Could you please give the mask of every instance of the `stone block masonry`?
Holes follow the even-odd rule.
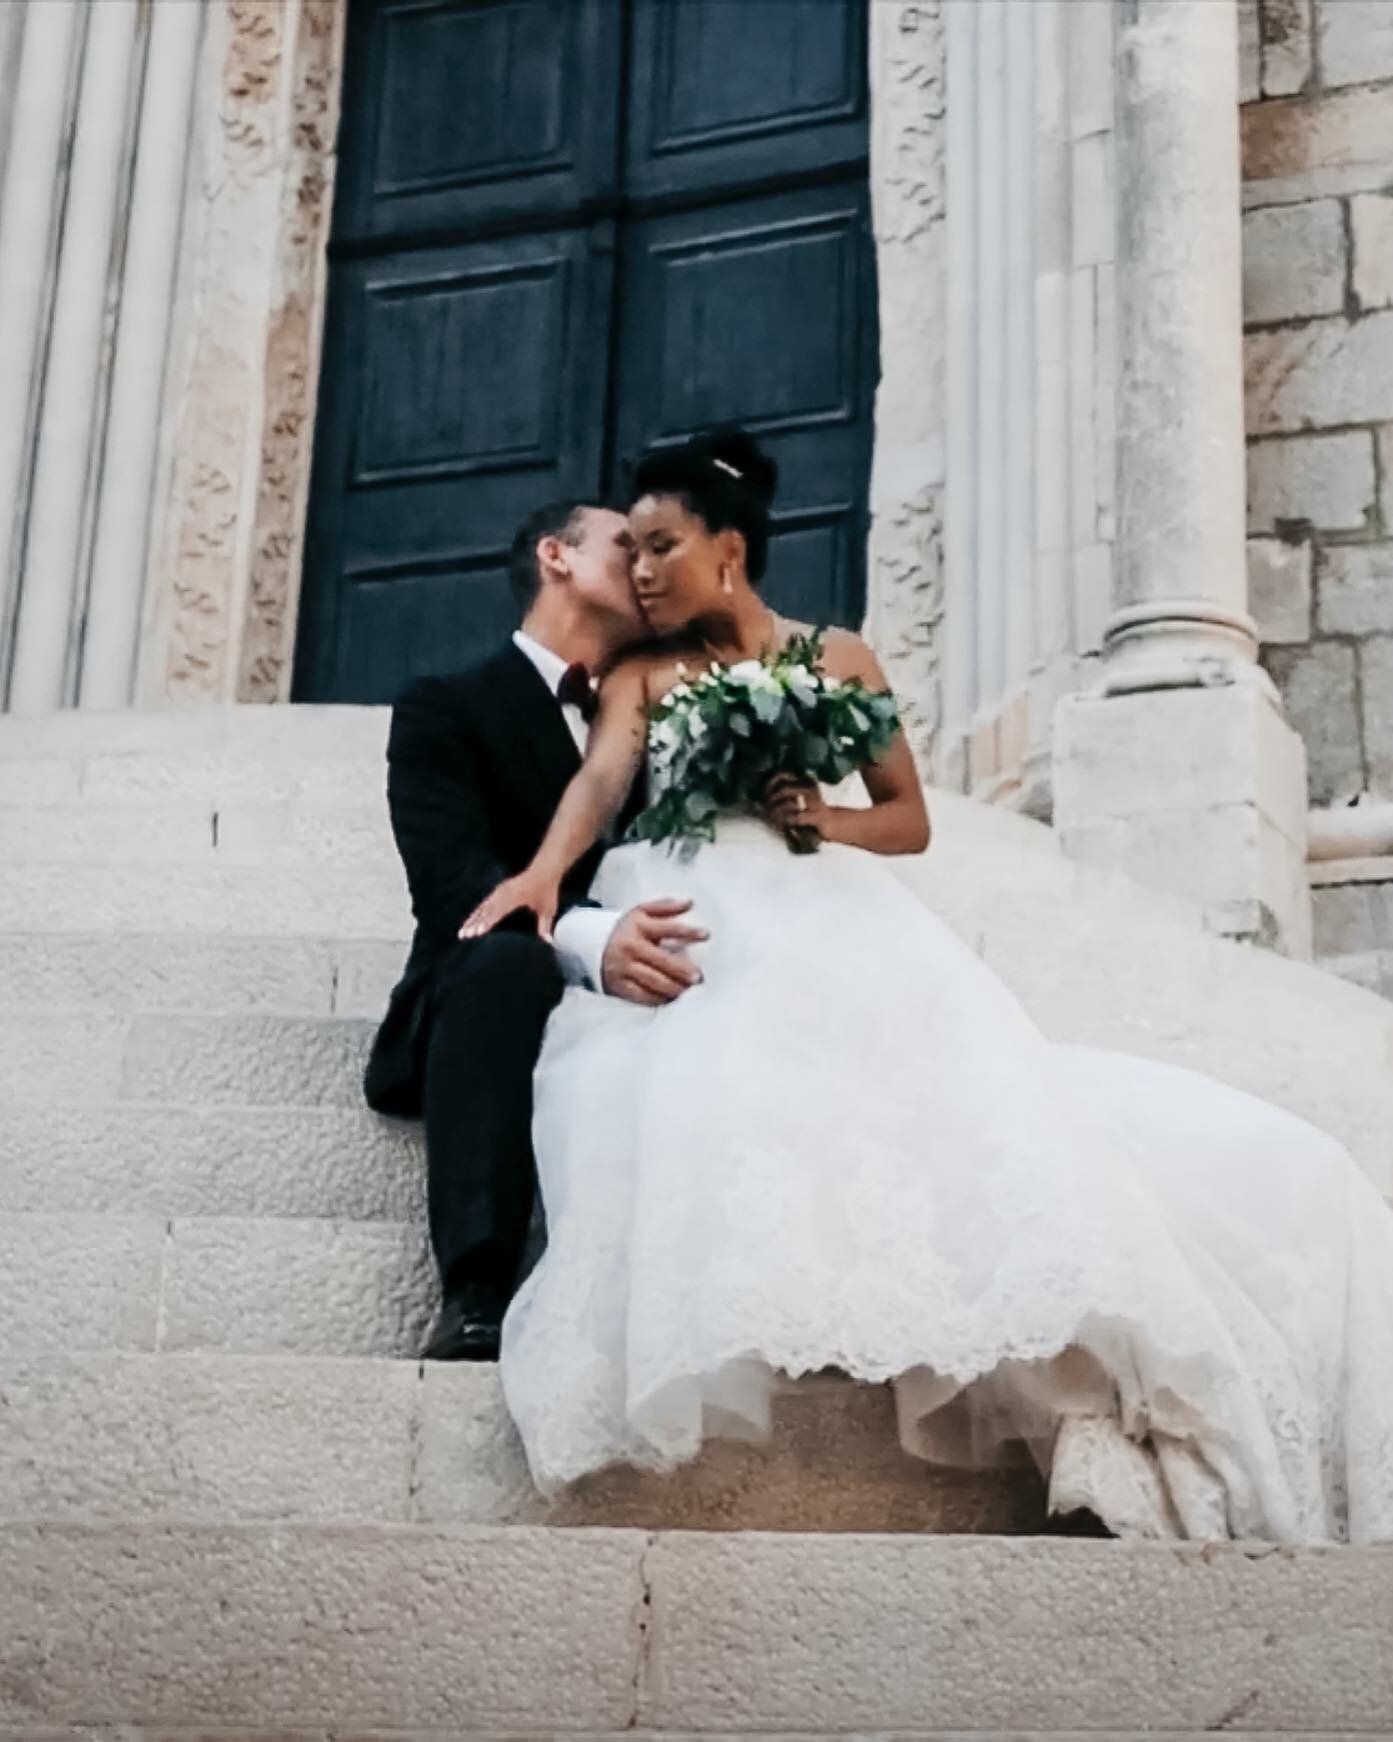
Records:
[[[1244,158],[1244,275],[1250,588],[1266,664],[1307,747],[1312,804],[1342,804],[1362,794],[1393,798],[1393,506],[1393,5],[1387,0],[1245,0],[1242,130]]]

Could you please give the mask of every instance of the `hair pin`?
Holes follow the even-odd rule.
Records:
[[[737,480],[741,479],[743,475],[737,468],[728,462],[716,456],[709,456],[713,465]]]

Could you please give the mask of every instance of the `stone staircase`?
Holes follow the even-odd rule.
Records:
[[[433,1306],[417,1131],[367,1114],[357,1087],[365,1045],[404,954],[408,907],[384,818],[381,711],[328,708],[0,721],[0,1738],[120,1737],[470,1737],[514,1733],[1038,1735],[1245,1732],[1393,1734],[1393,1670],[1385,1642],[1392,1555],[1379,1551],[1188,1551],[1042,1539],[1036,1481],[927,1471],[897,1450],[889,1393],[823,1378],[786,1389],[769,1449],[722,1445],[670,1482],[610,1471],[550,1505],[532,1491],[491,1368],[424,1366],[412,1358]],[[1393,1189],[1393,1006],[1321,973],[1205,937],[1187,909],[1066,861],[1041,827],[937,794],[935,849],[905,874],[1017,989],[1051,1034],[1193,1062],[1300,1111],[1343,1136],[1386,1190]]]

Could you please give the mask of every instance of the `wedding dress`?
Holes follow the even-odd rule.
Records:
[[[689,895],[711,938],[699,951],[703,982],[660,1011],[570,988],[550,1021],[537,1073],[534,1135],[550,1243],[504,1321],[502,1379],[537,1485],[548,1492],[614,1461],[665,1471],[693,1457],[709,1435],[765,1436],[778,1377],[832,1368],[895,1387],[901,1439],[910,1453],[959,1468],[989,1468],[1028,1448],[1066,1505],[1091,1457],[1102,1461],[1084,1497],[1120,1532],[1135,1530],[1135,1494],[1148,1490],[1148,1533],[1300,1541],[1393,1539],[1393,1216],[1339,1143],[1297,1117],[1191,1071],[1106,1050],[1050,1043],[992,971],[873,854],[833,844],[799,858],[760,820],[732,815],[690,860],[648,843],[619,846],[605,856],[593,894],[614,910],[657,896]]]

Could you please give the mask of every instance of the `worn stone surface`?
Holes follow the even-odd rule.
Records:
[[[290,708],[212,705],[185,710],[63,711],[42,715],[0,715],[0,765],[36,758],[82,763],[91,759],[148,755],[177,760],[185,768],[200,768],[219,759],[234,766],[253,764],[258,775],[292,760],[297,776],[318,772],[324,765],[348,763],[374,769],[381,787],[390,712],[386,707],[341,704],[321,704]]]
[[[81,1106],[115,1097],[119,1084],[126,1026],[123,1018],[105,1013],[59,1014],[37,1022],[32,1011],[0,1011],[0,1057],[5,1061],[0,1081],[0,1098],[9,1103],[50,1105],[55,1098],[66,1098]]]
[[[1312,550],[1308,541],[1292,544],[1278,538],[1250,538],[1247,542],[1249,609],[1258,627],[1260,640],[1266,645],[1303,644],[1309,639],[1312,625]]]
[[[0,1010],[164,1010],[216,1014],[262,1010],[283,1014],[328,1015],[334,1003],[336,971],[346,959],[342,946],[322,938],[275,938],[96,932],[19,931],[0,935]]]
[[[1306,747],[1310,802],[1320,805],[1346,800],[1362,787],[1362,761],[1355,650],[1340,642],[1318,642],[1306,648],[1273,648],[1264,660],[1279,687],[1289,719]]]
[[[1331,547],[1322,552],[1318,574],[1318,623],[1322,632],[1360,636],[1382,632],[1393,633],[1393,543]]]
[[[1319,200],[1295,205],[1263,208],[1246,213],[1243,224],[1243,301],[1245,321],[1250,324],[1342,312],[1347,264],[1343,213],[1337,200]]]
[[[54,756],[42,756],[27,760],[0,760],[0,803],[28,806],[79,796],[79,770],[77,765]]]
[[[1361,678],[1362,716],[1370,789],[1379,796],[1393,798],[1393,638],[1375,637],[1366,641],[1359,650]]]
[[[1239,67],[1239,100],[1245,104],[1257,100],[1261,95],[1261,52],[1259,0],[1236,0],[1238,15]]]
[[[1321,965],[1326,971],[1335,974],[1353,984],[1393,1001],[1393,949],[1380,949],[1343,956],[1321,956]],[[1318,912],[1323,890],[1313,891],[1314,902]]]
[[[1352,285],[1357,303],[1365,310],[1386,308],[1393,304],[1393,193],[1356,195],[1350,202],[1350,222],[1353,241]]]
[[[1255,332],[1246,337],[1247,387],[1246,394],[1249,434],[1262,435],[1383,421],[1393,403],[1393,311],[1370,315],[1354,323],[1339,319],[1318,320],[1297,328]]]
[[[1386,0],[1315,0],[1322,80],[1326,86],[1364,84],[1383,79],[1393,79],[1393,9]]]
[[[0,1349],[9,1354],[63,1354],[86,1350],[149,1350],[155,1347],[164,1226],[153,1218],[100,1216],[0,1214]]]
[[[437,1281],[423,1225],[339,1223],[304,1218],[283,1220],[212,1218],[173,1222],[165,1258],[161,1342],[164,1350],[411,1357],[423,1346],[437,1305]]]
[[[1359,955],[1393,948],[1393,867],[1390,867],[1390,881],[1385,883],[1359,883],[1328,886],[1320,889],[1314,902],[1314,929],[1316,949],[1321,957]]]
[[[1261,0],[1261,84],[1263,94],[1268,97],[1287,95],[1300,91],[1310,80],[1313,68],[1313,38],[1311,0]]]
[[[640,1642],[642,1534],[258,1526],[209,1528],[147,1525],[127,1529],[11,1526],[0,1533],[0,1719],[10,1724],[222,1725],[234,1730],[328,1726],[356,1734],[376,1727],[595,1731],[623,1729],[632,1715]]]
[[[793,1734],[1088,1734],[1098,1738],[1243,1729],[1245,1734],[1380,1733],[1393,1671],[1382,1643],[1389,1551],[1129,1547],[1119,1544],[879,1537],[377,1527],[11,1526],[0,1535],[0,1715],[7,1724],[223,1725],[243,1740],[274,1727],[278,1737],[319,1726],[355,1736],[392,1732],[774,1736]]]
[[[1377,487],[1373,437],[1368,431],[1352,431],[1337,434],[1275,437],[1248,444],[1248,524],[1251,533],[1272,532],[1284,528],[1309,526],[1328,531],[1364,531],[1376,510]]]
[[[337,950],[333,1013],[340,1016],[379,1019],[386,1008],[388,996],[402,974],[407,958],[407,949],[404,941],[376,942],[368,940],[348,940],[340,944]]]
[[[669,1477],[618,1469],[600,1473],[550,1500],[535,1492],[494,1365],[298,1355],[112,1354],[33,1357],[0,1354],[0,1519],[128,1523],[141,1520],[548,1525],[736,1530],[1012,1533],[1039,1531],[1044,1517],[1044,1487],[1033,1470],[972,1474],[936,1469],[901,1452],[890,1391],[827,1376],[783,1383],[767,1445],[712,1441],[695,1461]]]
[[[279,866],[163,865],[143,868],[140,876],[115,876],[106,867],[84,864],[0,866],[0,928],[7,931],[87,933],[104,930],[143,933],[198,932],[270,937],[287,935],[377,939],[408,936],[411,915],[400,869],[384,865]]]
[[[777,1728],[1132,1727],[1163,1731],[1247,1727],[1379,1727],[1393,1708],[1393,1664],[1384,1648],[1386,1625],[1380,1593],[1393,1570],[1389,1550],[1284,1553],[1225,1548],[1137,1551],[1115,1545],[873,1541],[868,1539],[736,1540],[695,1535],[657,1538],[644,1561],[652,1596],[651,1669],[641,1685],[638,1720],[656,1729],[740,1731]]]
[[[214,848],[213,809],[205,804],[105,807],[74,802],[69,804],[4,805],[0,810],[0,862],[95,862],[109,865],[138,862],[208,859]]]
[[[869,1737],[864,1731],[785,1732],[721,1732],[726,1742],[1156,1742],[1155,1732],[1135,1730],[1043,1731],[1014,1728],[1010,1730],[950,1730],[880,1731]],[[16,1730],[0,1724],[0,1742],[345,1742],[346,1732],[304,1728],[229,1732],[219,1728],[128,1727],[95,1730],[88,1726]],[[468,1730],[361,1730],[355,1727],[350,1742],[571,1742],[582,1742],[578,1732],[555,1731],[542,1738]],[[1243,1732],[1244,1742],[1370,1742],[1370,1733],[1302,1730]],[[623,1732],[585,1733],[583,1742],[692,1742],[692,1732],[675,1739],[671,1733],[632,1728]],[[1169,1731],[1164,1742],[1212,1742],[1213,1732]],[[1380,1732],[1376,1742],[1386,1742]]]
[[[212,1361],[202,1356],[114,1356],[55,1355],[38,1361],[0,1355],[0,1519],[14,1521],[189,1519],[219,1520],[407,1521],[411,1513],[412,1421],[419,1383],[417,1367],[404,1362],[272,1358]],[[471,1472],[461,1469],[456,1479],[467,1485]]]
[[[1241,112],[1245,204],[1266,205],[1378,189],[1386,184],[1389,171],[1389,140],[1390,91],[1376,87],[1337,91],[1327,95],[1290,98],[1246,105]]]
[[[424,1159],[420,1126],[376,1117],[363,1107],[137,1107],[108,1104],[73,1104],[65,1097],[18,1106],[0,1096],[0,1214],[17,1211],[147,1214],[165,1217],[315,1217],[362,1221],[421,1221],[424,1216]]]
[[[192,1017],[137,1016],[133,1019],[123,1055],[122,1094],[128,1100],[204,1105],[361,1106],[362,1074],[374,1025],[355,1019],[258,1016]]]
[[[1059,766],[1056,782],[1060,829],[1082,821],[1192,809],[1196,814],[1240,802],[1251,803],[1277,827],[1294,837],[1303,831],[1305,808],[1297,763],[1289,754],[1289,737],[1274,703],[1254,683],[1204,690],[1177,690],[1072,703],[1062,713],[1056,749]],[[1139,780],[1136,769],[1145,767],[1147,778]]]

